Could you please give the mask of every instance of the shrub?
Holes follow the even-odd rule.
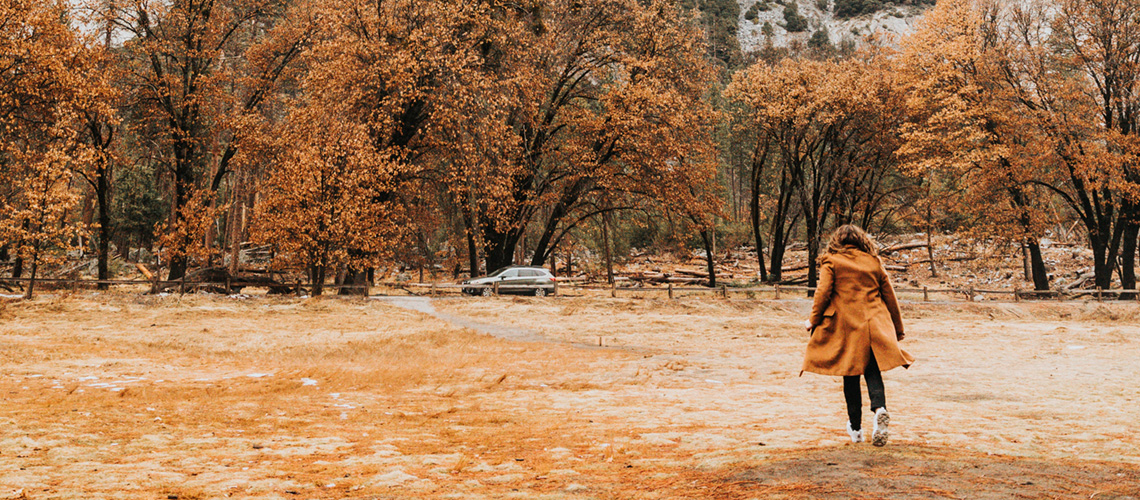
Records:
[[[751,7],[745,12],[744,18],[755,23],[757,21],[760,8],[760,3],[753,3]]]
[[[855,17],[864,14],[874,13],[883,8],[883,3],[879,0],[835,0],[834,8],[834,12],[837,17],[845,19]]]
[[[801,32],[807,30],[807,21],[798,11],[798,6],[794,0],[786,4],[783,13],[785,21],[785,29],[789,32]]]
[[[822,50],[831,48],[831,44],[828,31],[826,27],[824,27],[812,34],[807,43],[808,47],[813,49]]]

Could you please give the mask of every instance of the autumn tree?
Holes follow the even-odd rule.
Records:
[[[713,180],[710,130],[716,117],[707,101],[706,90],[712,74],[702,46],[702,37],[683,12],[668,3],[603,0],[580,2],[553,0],[517,15],[518,23],[504,29],[512,36],[489,41],[485,46],[495,63],[484,66],[488,78],[505,83],[494,100],[494,115],[503,118],[496,127],[507,132],[511,140],[493,148],[469,146],[495,158],[484,162],[496,166],[471,190],[469,183],[448,186],[469,212],[465,218],[478,233],[488,270],[511,264],[528,228],[535,227],[536,239],[522,247],[533,265],[543,265],[560,242],[575,226],[600,214],[655,203],[692,200],[692,186]]]
[[[926,16],[918,33],[906,40],[904,59],[906,68],[908,103],[911,119],[904,133],[906,143],[900,152],[912,176],[926,179],[925,185],[941,185],[939,190],[925,192],[924,198],[943,196],[946,207],[969,219],[963,235],[971,233],[1016,241],[1025,249],[1030,261],[1030,276],[1037,290],[1049,290],[1049,282],[1039,240],[1048,222],[1043,213],[1044,198],[1033,183],[1039,180],[1053,158],[1039,148],[1049,143],[1024,107],[1027,91],[1022,80],[1012,76],[1019,70],[1014,59],[1018,43],[1008,25],[1007,14],[998,4],[984,1],[958,0],[942,2]],[[919,217],[930,221],[933,199],[919,201],[928,211]]]
[[[313,296],[321,295],[328,270],[348,265],[363,267],[377,263],[393,248],[395,239],[402,235],[399,206],[391,202],[390,190],[401,166],[400,158],[376,149],[365,126],[316,107],[305,107],[291,115],[289,125],[282,135],[277,166],[271,173],[263,196],[265,200],[259,207],[256,240],[274,244],[280,263],[300,266],[308,270]]]
[[[1049,191],[1072,209],[1084,226],[1093,257],[1096,287],[1110,288],[1114,269],[1119,266],[1123,286],[1135,287],[1136,207],[1138,181],[1135,118],[1139,103],[1135,94],[1140,70],[1135,62],[1140,56],[1137,3],[1129,0],[1070,0],[1055,6],[1032,3],[1001,8],[963,2],[944,24],[961,33],[972,29],[973,47],[964,46],[953,54],[980,54],[981,72],[969,67],[967,75],[984,75],[988,71],[987,85],[975,85],[977,91],[993,103],[1008,106],[1008,113],[978,130],[993,137],[1004,130],[1007,135],[994,159],[1011,162],[997,171],[1009,172],[1007,185],[1029,184]],[[1028,190],[1009,193],[1015,205],[1032,206]],[[984,106],[975,103],[966,112],[997,117]],[[977,23],[979,13],[959,20],[972,9],[979,11],[983,23]],[[971,21],[986,29],[970,28]]]
[[[86,81],[80,89],[76,106],[81,124],[81,139],[90,156],[90,161],[78,163],[75,173],[86,182],[94,198],[95,208],[97,280],[104,281],[110,279],[110,247],[113,236],[112,218],[115,166],[119,159],[119,152],[116,146],[121,124],[120,108],[123,96],[120,86],[122,82],[122,60],[115,55],[114,43],[115,29],[113,4],[105,1],[80,10],[78,19],[95,29],[84,38],[84,52],[74,70],[83,72]],[[108,283],[100,283],[96,286],[103,291],[109,287]]]
[[[115,25],[123,32],[131,94],[140,118],[134,124],[138,133],[150,138],[150,142],[161,148],[170,180],[170,219],[166,225],[166,243],[171,252],[169,277],[174,280],[184,275],[190,254],[212,255],[211,242],[189,239],[211,235],[212,228],[189,227],[214,220],[193,212],[204,205],[216,209],[215,196],[239,148],[247,122],[274,93],[275,84],[306,45],[312,18],[302,15],[288,17],[295,23],[279,23],[291,3],[278,0],[214,0],[163,2],[150,0],[115,6]],[[296,9],[307,9],[307,2],[295,2]]]
[[[1111,287],[1111,276],[1119,257],[1121,285],[1125,288],[1136,289],[1135,263],[1140,221],[1140,65],[1140,4],[1135,0],[1063,0],[1056,9],[1032,5],[1021,11],[1013,26],[1024,45],[1025,71],[1020,73],[1032,82],[1036,98],[1026,102],[1045,122],[1047,129],[1055,139],[1055,153],[1063,165],[1061,183],[1053,182],[1047,185],[1071,206],[1085,226],[1093,253],[1096,286],[1103,288]]]
[[[315,295],[320,293],[327,269],[343,269],[348,283],[364,283],[369,268],[391,261],[403,238],[416,233],[409,228],[408,204],[424,199],[420,193],[436,187],[428,183],[456,160],[462,161],[470,150],[448,144],[445,139],[457,138],[454,131],[479,113],[473,92],[481,88],[476,69],[485,63],[482,47],[494,23],[482,4],[442,4],[413,2],[378,3],[347,0],[324,4],[318,14],[325,21],[305,55],[308,70],[301,80],[304,92],[283,126],[273,131],[280,136],[259,214],[258,240],[275,245],[284,262],[303,264],[310,270]]]
[[[0,202],[0,241],[20,263],[13,271],[15,277],[20,277],[22,264],[26,262],[30,268],[30,279],[24,295],[31,299],[40,263],[49,261],[71,246],[78,229],[66,215],[77,199],[71,187],[72,167],[91,161],[78,138],[79,110],[82,106],[85,81],[83,44],[69,24],[68,5],[64,2],[36,2],[5,0],[0,5],[0,126],[0,172],[7,188]]]
[[[802,215],[809,260],[808,284],[814,287],[820,238],[830,222],[845,213],[852,214],[857,206],[866,214],[877,214],[885,185],[882,180],[893,166],[897,142],[892,139],[900,122],[898,86],[890,76],[890,61],[885,58],[867,57],[843,61],[785,60],[772,67],[760,62],[736,75],[728,91],[730,98],[742,104],[746,116],[741,126],[755,129],[753,171],[758,172],[772,163],[777,174],[776,212],[772,218],[771,280],[780,280],[785,237],[793,207]],[[758,207],[752,210],[753,232],[759,234]],[[867,225],[873,215],[864,215]]]

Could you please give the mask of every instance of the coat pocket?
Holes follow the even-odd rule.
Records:
[[[825,317],[832,317],[836,315],[837,309],[834,304],[830,304],[824,311],[822,316]]]

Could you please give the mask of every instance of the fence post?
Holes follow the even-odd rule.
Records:
[[[296,283],[295,293],[298,298],[302,297],[303,294],[302,289],[302,283],[299,279]]]
[[[180,284],[179,291],[180,295],[184,294],[186,290],[186,278],[184,275],[180,280]]]
[[[436,284],[434,281],[431,285],[429,294],[431,297],[435,297],[436,293]]]
[[[153,278],[152,287],[152,294],[157,294],[159,291],[159,278],[157,270]]]
[[[495,281],[492,285],[492,289],[495,296],[499,295],[499,286],[500,282],[499,281]]]
[[[722,284],[721,287],[721,297],[727,299],[728,295],[727,286]]]
[[[228,294],[231,293],[232,288],[231,285],[231,277],[227,274],[225,282],[226,293]]]
[[[1015,288],[1014,292],[1014,296],[1015,302],[1020,302],[1021,298],[1021,294],[1019,286],[1018,288]]]
[[[969,303],[974,301],[975,293],[973,286],[972,286],[967,289],[968,294],[968,299]]]
[[[557,279],[556,278],[553,282],[553,296],[558,296],[559,294],[559,283]]]
[[[611,296],[612,298],[616,298],[616,281],[611,281],[610,286],[611,284]]]
[[[779,300],[781,295],[780,284],[779,285],[778,283],[774,285],[775,291],[775,300]]]
[[[1102,301],[1102,295],[1103,291],[1101,287],[1098,286],[1096,290],[1096,299],[1098,302]]]
[[[668,292],[668,298],[670,299],[674,299],[674,294],[673,285],[671,282],[667,284]]]
[[[929,299],[928,287],[924,285],[922,289],[923,291],[923,301],[928,303]]]

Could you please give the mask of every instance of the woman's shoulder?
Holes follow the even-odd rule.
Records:
[[[820,258],[820,264],[826,264],[839,265],[847,267],[854,267],[862,269],[867,268],[877,268],[882,266],[881,259],[877,256],[855,249],[849,251],[834,253],[828,253]]]

